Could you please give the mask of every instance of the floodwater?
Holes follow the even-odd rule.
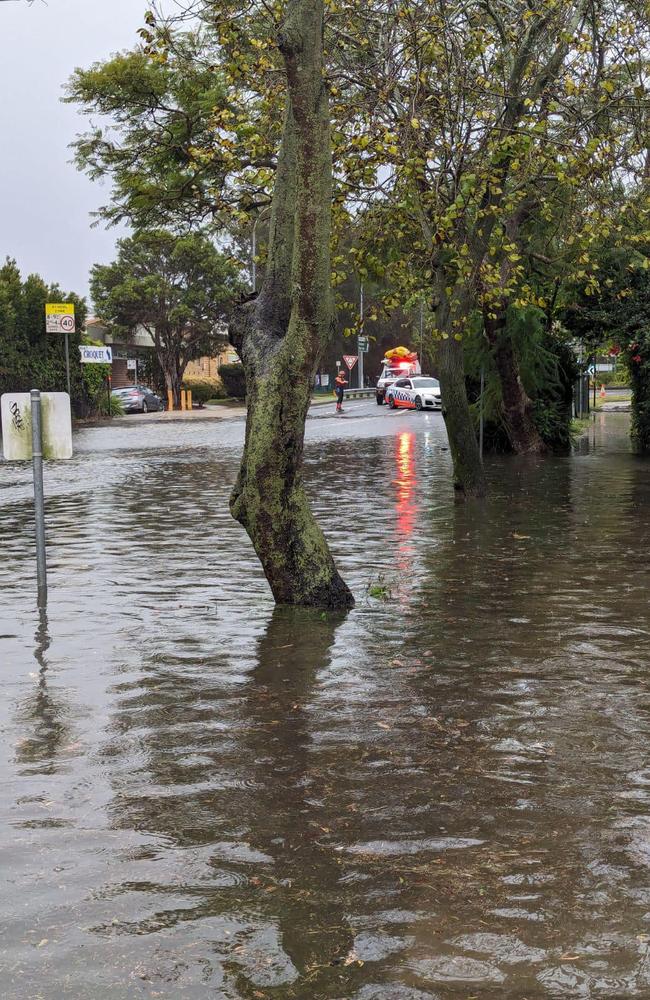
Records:
[[[650,997],[650,635],[648,623],[650,465],[627,453],[627,416],[601,414],[574,456],[527,463],[498,458],[489,464],[492,493],[486,504],[455,504],[440,415],[375,413],[362,404],[338,420],[328,415],[309,422],[306,477],[317,512],[359,604],[346,618],[275,609],[246,537],[226,512],[243,430],[240,423],[145,424],[80,431],[73,461],[46,470],[51,599],[46,614],[35,610],[29,477],[24,467],[0,467],[0,613],[3,890],[0,897],[3,1000],[129,1000],[133,997],[244,1000],[395,1000]],[[371,582],[384,588],[386,600],[365,596]]]

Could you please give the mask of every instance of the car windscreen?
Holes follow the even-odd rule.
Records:
[[[431,378],[420,378],[413,381],[414,388],[439,388],[439,383],[437,379]]]

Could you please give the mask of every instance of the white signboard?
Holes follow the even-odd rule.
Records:
[[[127,370],[130,371],[137,371],[137,360],[135,359],[128,359],[127,362]]]
[[[79,345],[81,363],[91,363],[112,364],[112,347],[101,347],[85,345]]]
[[[8,461],[28,461],[32,458],[31,398],[29,393],[8,393],[0,396],[0,410],[4,459]],[[70,398],[67,393],[57,392],[43,392],[41,396],[42,434],[42,450],[44,459],[68,459],[72,457],[72,435]]]
[[[68,303],[48,303],[45,308],[46,310],[46,333],[75,333],[75,309],[74,304]]]

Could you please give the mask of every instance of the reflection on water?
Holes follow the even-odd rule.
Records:
[[[15,753],[16,763],[21,766],[21,773],[28,774],[33,772],[48,774],[53,774],[57,767],[58,752],[70,739],[70,729],[67,722],[64,697],[52,693],[48,677],[48,667],[47,652],[51,643],[48,627],[47,609],[40,605],[37,609],[38,622],[34,637],[34,647],[33,654],[38,666],[38,671],[30,675],[33,681],[33,689],[19,706],[18,712],[23,735],[16,744]]]
[[[625,421],[616,415],[594,423],[589,449],[569,459],[524,463],[501,459],[489,466],[493,492],[479,508],[455,504],[438,416],[406,415],[390,435],[359,438],[341,475],[342,443],[327,436],[307,450],[307,485],[347,577],[360,595],[370,572],[399,573],[407,581],[395,602],[362,602],[347,618],[272,608],[259,567],[226,505],[237,457],[215,447],[179,448],[162,439],[157,449],[84,455],[50,501],[52,566],[49,613],[33,608],[27,502],[0,505],[1,638],[4,691],[1,728],[7,778],[1,809],[10,834],[1,842],[7,886],[1,904],[6,997],[201,998],[299,1000],[445,1000],[449,998],[620,998],[650,996],[650,713],[647,610],[650,467],[625,451]]]
[[[415,432],[404,432],[396,436],[396,475],[395,482],[397,498],[397,511],[396,524],[399,553],[406,556],[411,550],[410,540],[415,527],[416,517],[415,497],[416,493],[415,462],[414,458]]]

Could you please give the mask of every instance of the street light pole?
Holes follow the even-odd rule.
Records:
[[[359,334],[357,339],[358,361],[359,371],[358,369],[359,389],[364,389],[364,356],[359,343],[359,337],[364,336],[364,287],[361,283],[360,290],[360,305],[359,328]]]

